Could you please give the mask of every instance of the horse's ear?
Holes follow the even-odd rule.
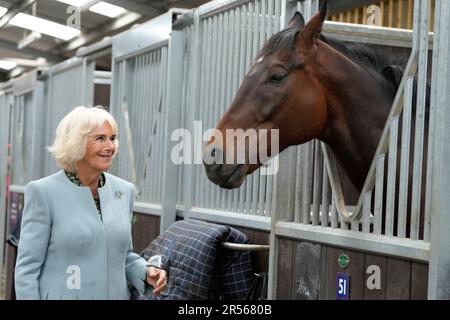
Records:
[[[287,28],[303,29],[305,26],[305,21],[303,15],[299,12],[297,11],[290,20],[287,26]]]
[[[311,45],[319,38],[322,28],[324,22],[327,16],[328,8],[327,4],[327,0],[324,0],[321,5],[320,12],[315,15],[306,25],[302,33],[302,37],[307,45]]]

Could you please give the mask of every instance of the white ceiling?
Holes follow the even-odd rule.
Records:
[[[7,24],[3,26],[0,18],[0,59],[31,59],[44,58],[51,64],[64,60],[74,55],[79,47],[94,43],[106,36],[111,36],[129,28],[134,24],[141,23],[166,12],[171,8],[195,8],[209,0],[105,0],[103,1],[121,6],[129,11],[128,16],[113,19],[86,10],[81,13],[80,27],[82,32],[80,36],[67,42],[46,35],[22,49],[17,48],[17,43],[32,31],[27,30]],[[68,5],[64,3],[54,0],[0,0],[0,6],[7,8],[14,12],[22,12],[31,14],[35,5],[36,16],[42,18],[65,25],[70,14],[66,12]],[[9,73],[0,69],[0,81],[9,78]],[[121,25],[117,26],[119,21],[126,21]]]

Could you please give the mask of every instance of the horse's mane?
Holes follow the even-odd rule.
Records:
[[[388,47],[367,45],[358,43],[348,43],[326,37],[321,35],[320,39],[350,59],[364,68],[369,72],[374,72],[383,76],[387,81],[392,83],[394,89],[397,89],[401,80],[409,55],[409,53],[396,51]],[[295,37],[300,31],[296,28],[287,28],[271,37],[259,53],[258,58],[272,53],[277,50],[283,49],[294,51]]]
[[[409,50],[400,52],[390,47],[363,44],[359,43],[350,43],[339,41],[335,39],[327,38],[322,35],[320,39],[344,55],[370,72],[374,71],[382,75],[394,85],[395,89],[397,89],[399,85],[409,57]]]

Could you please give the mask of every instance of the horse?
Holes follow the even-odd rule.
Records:
[[[302,13],[296,12],[289,22],[287,28],[272,36],[262,48],[240,86],[229,108],[219,121],[215,129],[222,133],[223,140],[212,138],[207,144],[204,150],[204,158],[208,155],[221,156],[227,153],[226,148],[236,141],[226,141],[225,130],[230,129],[279,129],[279,153],[291,145],[299,145],[317,138],[329,146],[338,162],[356,189],[361,191],[374,156],[407,62],[408,55],[386,52],[386,48],[375,48],[360,44],[350,44],[327,38],[320,33],[327,15],[327,2],[324,1],[318,13],[306,25]],[[259,158],[256,163],[233,163],[203,162],[208,179],[223,188],[230,189],[240,187],[246,176],[261,167],[262,163]],[[273,157],[276,153],[270,149],[270,143],[267,148]]]

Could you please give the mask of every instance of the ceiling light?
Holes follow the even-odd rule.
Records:
[[[101,1],[90,7],[89,10],[90,11],[113,18],[114,18],[126,12],[127,10],[119,6],[114,5],[103,1]]]
[[[8,10],[9,9],[0,6],[0,17],[2,17]]]
[[[60,24],[44,19],[22,13],[19,13],[10,20],[9,24],[19,27],[38,32],[61,39],[67,41],[77,36],[81,33],[79,30]]]
[[[57,0],[57,1],[70,5],[77,6],[75,7],[80,7],[85,4],[92,1],[93,0]]]
[[[7,70],[9,71],[10,70],[17,66],[18,65],[14,62],[10,61],[0,60],[0,69]]]

